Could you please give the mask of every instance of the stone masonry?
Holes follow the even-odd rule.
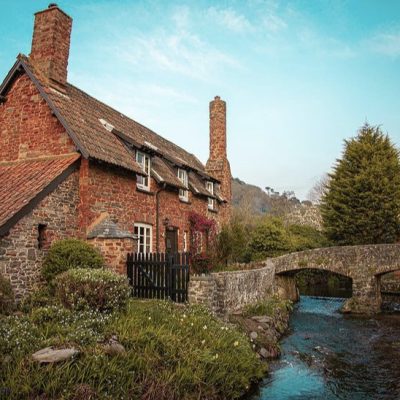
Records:
[[[266,295],[276,294],[281,298],[297,301],[299,296],[295,281],[295,273],[305,269],[312,269],[325,270],[351,278],[353,285],[352,298],[348,300],[344,307],[344,311],[369,314],[380,312],[381,306],[381,276],[400,270],[400,244],[383,244],[381,245],[349,246],[323,248],[288,254],[283,256],[266,260],[263,268],[243,271],[214,273],[204,276],[192,277],[189,288],[189,302],[204,304],[218,314],[237,311],[246,305],[262,300]]]
[[[0,273],[10,280],[17,300],[22,298],[41,281],[40,271],[43,258],[52,242],[58,240],[76,235],[78,223],[77,219],[78,191],[78,174],[75,172],[68,178],[52,193],[43,200],[39,204],[32,212],[24,217],[12,228],[8,234],[0,238]],[[38,229],[39,225],[44,225],[44,242],[39,246]]]

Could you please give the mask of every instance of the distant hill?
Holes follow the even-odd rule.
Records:
[[[282,217],[290,223],[294,223],[313,226],[320,230],[321,226],[321,218],[318,206],[314,205],[309,201],[301,201],[295,197],[294,192],[286,191],[281,194],[274,191],[271,187],[264,190],[257,186],[246,183],[238,178],[232,178],[232,199],[233,207],[248,213],[256,215],[264,215],[268,214]]]

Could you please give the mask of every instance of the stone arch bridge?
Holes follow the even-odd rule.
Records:
[[[345,246],[316,249],[292,253],[268,260],[273,266],[275,275],[274,288],[282,297],[296,301],[298,297],[297,289],[295,283],[295,275],[298,271],[306,269],[313,269],[329,271],[352,279],[352,298],[347,301],[344,307],[345,311],[364,313],[370,313],[379,312],[381,307],[381,297],[380,284],[381,276],[387,273],[400,270],[400,244],[381,244],[377,245]]]

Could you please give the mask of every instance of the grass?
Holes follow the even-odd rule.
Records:
[[[0,395],[10,399],[145,399],[235,399],[244,394],[252,383],[257,381],[265,374],[266,366],[258,360],[247,338],[235,328],[225,325],[204,309],[196,306],[180,306],[167,302],[130,300],[125,311],[117,313],[101,313],[94,311],[72,312],[58,305],[33,308],[27,315],[0,317]],[[32,360],[31,353],[48,346],[62,347],[75,346],[81,352],[74,360],[50,365],[40,365]],[[103,343],[113,335],[117,336],[119,341],[125,348],[125,353],[111,356],[104,353]]]
[[[281,300],[277,298],[272,297],[250,305],[244,308],[243,313],[244,317],[261,316],[265,316],[274,317],[278,313],[289,313],[292,309],[292,302],[288,300]]]

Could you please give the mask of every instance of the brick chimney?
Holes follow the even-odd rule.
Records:
[[[32,63],[42,74],[49,84],[54,83],[64,86],[67,81],[67,72],[72,24],[72,18],[62,11],[56,4],[52,3],[46,9],[35,14],[34,28],[30,58]]]
[[[210,154],[206,166],[206,171],[211,175],[218,179],[221,183],[220,190],[223,197],[227,202],[221,209],[222,218],[222,222],[227,222],[230,216],[232,191],[231,190],[231,174],[230,165],[227,156],[226,116],[226,102],[221,100],[219,96],[215,96],[214,100],[211,101],[209,109],[210,115]]]
[[[221,100],[219,96],[215,96],[214,100],[210,102],[210,159],[215,160],[227,158],[226,139],[226,101]]]

